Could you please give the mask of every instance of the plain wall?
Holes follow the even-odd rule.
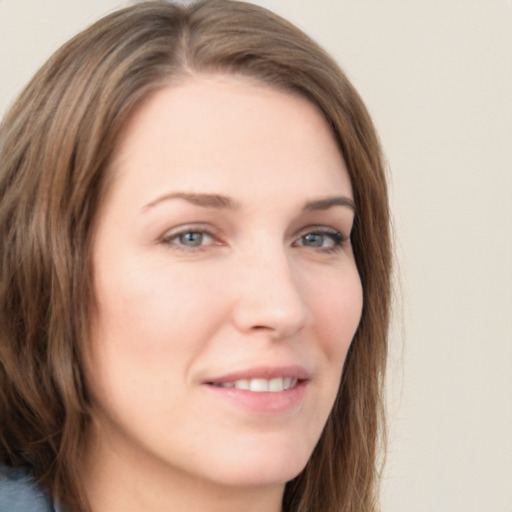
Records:
[[[393,326],[389,372],[389,451],[383,483],[383,512],[512,512],[512,0],[315,0],[262,0],[258,2],[282,14],[308,32],[336,57],[364,98],[374,118],[387,155],[391,180],[391,199],[394,212],[398,266],[396,319]],[[0,115],[6,109],[24,83],[60,44],[103,14],[127,3],[113,0],[0,0]]]

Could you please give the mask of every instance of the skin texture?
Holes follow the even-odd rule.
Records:
[[[346,354],[361,316],[362,291],[349,240],[354,213],[349,203],[353,194],[344,161],[324,118],[308,100],[239,78],[203,75],[158,92],[144,103],[128,125],[112,163],[113,183],[98,214],[93,245],[94,284],[98,308],[86,354],[86,372],[95,418],[84,469],[85,483],[94,512],[201,510],[279,511],[284,485],[303,469],[322,431],[336,395]],[[301,392],[289,402],[271,398],[266,402],[243,402],[207,384],[236,372],[264,374],[283,367],[302,372]],[[328,205],[317,201],[335,197]]]

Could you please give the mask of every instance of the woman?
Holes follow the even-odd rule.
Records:
[[[64,45],[40,70],[4,118],[0,134],[1,335],[1,437],[2,479],[0,503],[14,511],[32,501],[42,510],[94,511],[142,510],[349,511],[376,510],[376,459],[381,431],[381,388],[386,352],[390,278],[390,250],[386,186],[378,142],[371,121],[355,90],[332,60],[298,29],[262,8],[241,2],[213,0],[182,7],[164,2],[141,3],[106,17]]]

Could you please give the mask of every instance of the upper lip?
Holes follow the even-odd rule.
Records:
[[[273,367],[267,366],[253,367],[249,369],[234,372],[217,377],[204,379],[203,383],[208,384],[218,384],[228,382],[234,382],[239,380],[264,379],[268,380],[281,377],[286,378],[294,378],[298,380],[309,380],[311,377],[311,373],[301,365],[290,365],[286,366]]]

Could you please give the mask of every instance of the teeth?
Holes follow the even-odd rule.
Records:
[[[225,388],[231,388],[235,387],[235,383],[233,382],[222,382],[224,383],[220,383],[219,386]]]
[[[248,380],[239,380],[234,382],[234,387],[238,389],[246,390],[250,390],[250,381]]]
[[[282,378],[275,378],[268,381],[268,391],[282,391],[285,389],[284,386],[284,379]]]
[[[254,392],[265,392],[269,390],[269,383],[270,382],[265,379],[251,379],[250,384],[250,390]]]
[[[234,388],[256,392],[279,392],[290,389],[296,385],[298,381],[296,378],[291,378],[287,377],[285,378],[277,377],[279,378],[267,379],[260,378],[250,379],[243,379],[232,382],[223,382],[217,385],[220,387],[227,388]]]

